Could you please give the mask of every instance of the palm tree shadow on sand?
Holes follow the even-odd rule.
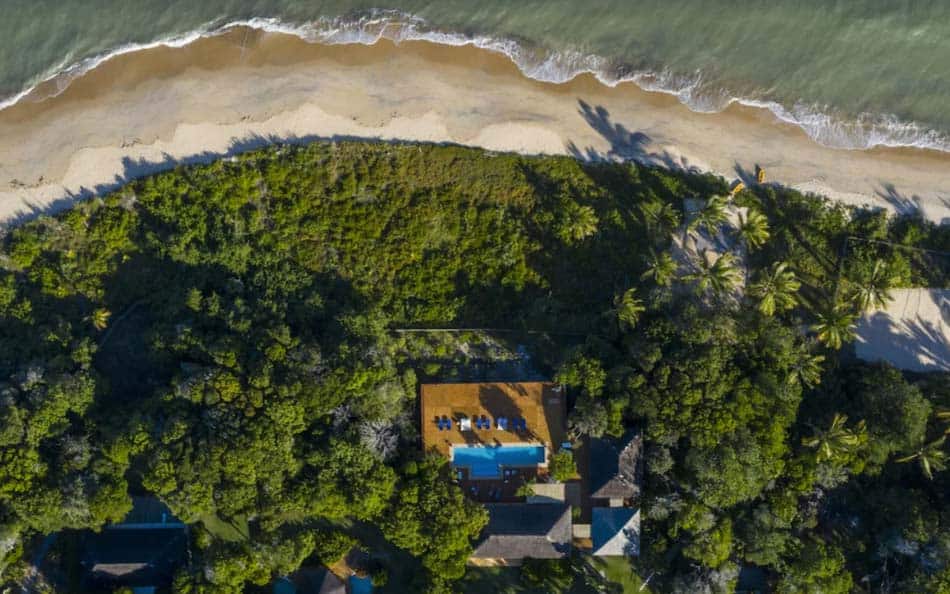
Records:
[[[919,316],[909,316],[902,318],[896,318],[884,312],[877,312],[866,316],[860,320],[856,329],[858,337],[856,349],[860,358],[873,359],[884,359],[893,365],[902,369],[920,372],[939,371],[950,371],[950,341],[945,330],[950,321],[950,291],[936,289],[928,290],[920,289],[930,293],[932,298],[939,308],[939,317],[935,319],[925,319]]]
[[[585,122],[608,143],[608,148],[605,152],[590,146],[581,148],[573,141],[569,141],[566,146],[568,153],[579,160],[590,161],[631,161],[650,166],[658,166],[682,172],[699,173],[700,169],[695,165],[691,164],[686,156],[672,154],[669,150],[654,151],[650,148],[655,145],[655,139],[643,131],[632,131],[624,125],[613,120],[609,111],[602,105],[593,106],[579,98],[578,103],[578,112]]]

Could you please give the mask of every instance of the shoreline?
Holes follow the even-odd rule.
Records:
[[[508,57],[490,50],[417,41],[394,42],[384,39],[372,45],[324,45],[309,43],[293,35],[239,28],[177,47],[165,46],[118,55],[77,78],[60,94],[38,101],[28,98],[0,111],[0,222],[10,223],[107,190],[125,180],[179,164],[225,156],[275,140],[342,137],[452,143],[530,154],[574,154],[581,157],[628,159],[687,169],[695,167],[733,179],[760,164],[771,180],[853,204],[867,203],[903,213],[918,207],[924,216],[937,222],[950,222],[950,154],[915,148],[830,149],[813,142],[801,128],[779,120],[766,110],[735,104],[716,114],[695,113],[667,93],[644,91],[631,82],[606,87],[593,74],[582,74],[563,84],[528,79]]]
[[[612,87],[624,84],[634,84],[642,91],[672,96],[692,111],[702,113],[718,113],[733,105],[768,111],[779,121],[799,127],[814,141],[829,148],[864,150],[876,148],[914,148],[950,154],[950,139],[943,134],[885,114],[862,113],[849,119],[838,119],[820,108],[797,103],[792,107],[773,100],[739,95],[719,97],[709,104],[710,98],[700,95],[698,102],[693,92],[701,79],[674,75],[664,71],[641,70],[595,55],[569,51],[565,54],[531,45],[513,38],[484,36],[429,28],[423,19],[396,10],[376,9],[351,21],[344,18],[319,19],[308,24],[293,24],[269,17],[258,17],[221,23],[210,22],[190,31],[146,42],[121,45],[101,54],[91,56],[70,64],[64,62],[29,87],[0,100],[0,111],[25,99],[49,98],[63,92],[72,81],[111,59],[127,54],[162,48],[181,48],[198,41],[239,31],[289,35],[312,44],[335,45],[374,45],[383,40],[396,43],[419,41],[451,47],[469,47],[500,54],[513,62],[525,77],[541,82],[566,83],[580,76],[589,75],[605,86]]]

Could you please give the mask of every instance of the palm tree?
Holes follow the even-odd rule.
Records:
[[[697,293],[704,294],[710,290],[720,295],[734,288],[739,282],[741,276],[735,264],[735,257],[728,252],[722,254],[711,263],[709,256],[709,250],[704,249],[699,260],[697,272],[686,277],[696,282]]]
[[[853,451],[867,440],[866,424],[862,420],[852,430],[846,427],[848,416],[836,412],[831,424],[827,430],[819,430],[814,436],[802,439],[802,444],[807,447],[816,449],[816,458],[819,462],[838,458]]]
[[[897,459],[896,462],[903,463],[917,459],[925,476],[932,481],[934,471],[941,471],[946,469],[948,457],[947,452],[941,448],[946,440],[946,436],[942,436],[936,440],[925,444],[915,452],[911,454]]]
[[[690,232],[702,229],[711,234],[715,233],[716,229],[728,220],[726,209],[727,203],[725,199],[719,196],[714,196],[709,199],[704,207],[687,226],[686,231]]]
[[[941,422],[947,425],[944,431],[944,435],[950,435],[950,410],[942,410],[935,413],[936,418]]]
[[[737,236],[744,241],[749,249],[756,249],[765,243],[770,237],[768,221],[767,217],[759,210],[750,208],[745,216],[739,213],[739,223],[737,231]]]
[[[594,234],[597,230],[599,221],[593,208],[589,206],[572,204],[572,207],[565,210],[565,219],[558,233],[565,242],[570,243],[584,239]]]
[[[854,327],[856,316],[839,304],[830,309],[817,315],[818,322],[812,326],[812,330],[816,332],[818,340],[834,350],[840,349],[843,343],[850,341],[855,335]]]
[[[891,299],[890,290],[896,283],[897,279],[889,270],[887,265],[883,260],[877,259],[870,271],[854,288],[853,297],[861,312],[873,307],[878,308],[884,308]]]
[[[630,288],[624,292],[622,296],[615,298],[615,309],[621,328],[625,327],[630,329],[634,328],[639,320],[640,316],[646,309],[641,300],[636,296],[636,292],[634,288]]]
[[[645,226],[656,236],[665,237],[680,225],[680,214],[671,203],[662,201],[658,199],[653,199],[644,202],[639,205],[639,210]]]
[[[797,302],[797,293],[801,285],[793,271],[788,269],[787,262],[775,262],[767,272],[763,272],[757,281],[750,286],[749,293],[760,300],[758,307],[759,311],[767,316],[771,316],[777,311],[785,311],[795,306]]]
[[[664,287],[670,286],[675,276],[677,268],[676,264],[669,252],[662,252],[658,254],[651,250],[647,259],[647,270],[640,277],[641,280],[652,279],[657,286]]]
[[[826,358],[822,355],[812,355],[805,347],[799,350],[799,355],[790,367],[790,372],[788,378],[789,383],[797,381],[805,387],[811,387],[819,384],[821,379],[822,364]]]
[[[111,316],[111,312],[104,308],[96,308],[86,319],[91,322],[94,328],[99,331],[104,330],[108,325],[109,320]]]

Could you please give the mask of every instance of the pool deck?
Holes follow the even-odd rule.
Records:
[[[495,382],[491,383],[459,383],[423,384],[420,389],[422,441],[424,451],[434,451],[448,458],[453,445],[539,444],[547,446],[548,455],[554,452],[566,438],[565,424],[566,416],[565,396],[554,383],[546,382]],[[492,420],[492,429],[461,431],[457,421],[464,417],[473,418],[483,415]],[[520,432],[498,429],[493,421],[498,417],[523,417],[527,422],[527,431]],[[439,431],[435,418],[443,416],[453,420],[452,429]]]

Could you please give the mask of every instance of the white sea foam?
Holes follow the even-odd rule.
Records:
[[[57,88],[53,95],[60,93],[76,78],[107,61],[123,54],[160,47],[182,47],[204,37],[220,35],[240,26],[296,36],[310,43],[374,45],[384,38],[394,42],[419,41],[452,46],[470,46],[506,55],[528,78],[561,85],[583,74],[591,74],[602,84],[612,87],[625,83],[632,83],[647,91],[672,95],[691,110],[706,113],[718,113],[734,103],[770,111],[781,121],[800,127],[815,142],[832,148],[861,150],[876,147],[911,147],[950,152],[950,136],[915,123],[903,121],[895,116],[866,114],[850,119],[833,116],[831,108],[800,103],[787,107],[775,101],[732,96],[723,90],[714,90],[704,86],[701,72],[686,76],[668,71],[627,71],[604,57],[568,50],[552,51],[517,40],[439,30],[430,26],[421,18],[391,10],[374,10],[353,18],[327,18],[304,24],[292,24],[273,18],[255,18],[224,23],[210,23],[193,31],[148,43],[123,45],[109,52],[56,68],[28,88],[0,102],[0,109],[8,107],[27,97],[40,85],[56,80]]]

